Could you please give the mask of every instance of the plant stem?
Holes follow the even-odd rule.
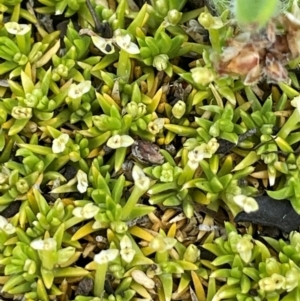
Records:
[[[105,279],[106,277],[106,272],[108,267],[108,263],[105,263],[101,264],[97,264],[97,266],[95,274],[94,289],[94,295],[99,298],[101,298],[104,290]]]

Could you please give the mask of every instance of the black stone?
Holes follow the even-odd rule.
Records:
[[[240,212],[235,218],[235,222],[250,222],[256,224],[276,227],[283,231],[283,232],[288,233],[295,230],[299,230],[300,222],[300,215],[297,214],[288,200],[276,200],[266,195],[255,197],[255,198],[260,208],[257,211],[249,213],[244,212]]]

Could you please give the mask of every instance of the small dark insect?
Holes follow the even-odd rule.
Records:
[[[147,141],[146,141],[139,140],[135,141],[131,148],[133,157],[135,158],[142,163],[147,164],[163,164],[164,160],[164,157],[159,153],[160,149],[157,145]]]

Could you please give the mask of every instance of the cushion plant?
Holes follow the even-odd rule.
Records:
[[[137,301],[141,300],[258,301],[300,300],[300,235],[298,231],[300,208],[300,132],[300,87],[299,80],[300,44],[300,10],[298,0],[259,0],[255,1],[231,0],[200,1],[190,0],[0,0],[0,298],[6,300]]]

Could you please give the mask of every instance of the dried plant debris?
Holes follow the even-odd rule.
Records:
[[[131,148],[133,157],[135,158],[142,163],[149,164],[162,164],[164,161],[164,157],[161,155],[159,146],[150,142],[141,140],[136,140],[133,144]]]

